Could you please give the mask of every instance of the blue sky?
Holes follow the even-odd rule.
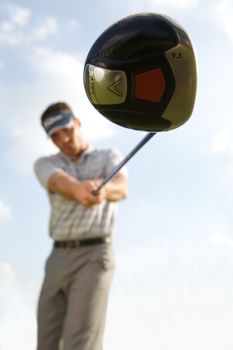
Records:
[[[0,225],[1,238],[0,253],[0,350],[29,350],[35,348],[36,328],[35,312],[38,294],[43,276],[44,263],[52,243],[47,233],[49,207],[46,195],[35,179],[31,166],[38,156],[55,152],[53,147],[40,128],[39,115],[48,104],[62,99],[68,101],[82,121],[84,134],[98,147],[117,147],[126,155],[143,136],[143,132],[124,129],[112,124],[95,111],[86,98],[82,80],[83,66],[87,53],[99,34],[115,21],[130,14],[147,11],[161,13],[171,16],[184,26],[192,39],[196,51],[198,66],[198,91],[193,115],[185,125],[173,131],[156,135],[131,161],[128,166],[130,184],[128,199],[119,205],[119,218],[114,237],[117,262],[117,268],[110,301],[105,340],[105,349],[207,350],[231,350],[233,346],[233,252],[232,215],[233,193],[232,187],[233,171],[232,71],[233,53],[233,3],[229,0],[209,0],[204,2],[196,0],[101,0],[97,2],[57,1],[0,1],[0,142],[1,146]]]

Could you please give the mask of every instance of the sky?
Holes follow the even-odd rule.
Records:
[[[39,156],[55,153],[55,149],[40,127],[39,116],[46,106],[59,100],[67,101],[82,121],[83,132],[90,142],[100,148],[116,147],[125,155],[141,140],[145,133],[120,127],[103,118],[90,104],[84,92],[83,77],[84,62],[90,48],[101,32],[116,21],[128,15],[143,12],[166,14],[181,24],[187,31],[195,48],[198,68],[198,85],[196,101],[191,118],[181,127],[172,131],[157,134],[128,164],[129,180],[129,197],[118,207],[118,221],[114,236],[117,267],[111,292],[104,343],[106,349],[207,350],[231,350],[233,346],[233,222],[232,215],[233,193],[233,121],[232,92],[233,70],[233,3],[229,0],[102,0],[89,2],[69,0],[13,1],[0,0],[0,166],[1,173],[0,195],[0,350],[32,350],[36,344],[36,310],[38,296],[44,273],[44,264],[53,244],[48,235],[49,205],[46,194],[37,181],[33,172],[33,163]]]

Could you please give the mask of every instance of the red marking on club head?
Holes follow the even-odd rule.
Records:
[[[165,91],[166,85],[162,70],[159,68],[157,68],[152,70],[141,73],[135,75],[135,89],[134,96],[136,99],[140,99],[148,101],[156,102],[160,102],[161,99]]]

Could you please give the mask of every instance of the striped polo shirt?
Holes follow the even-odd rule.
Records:
[[[49,200],[51,205],[51,210],[49,226],[50,236],[56,240],[87,239],[87,238],[111,236],[114,228],[116,213],[116,202],[109,201],[105,201],[91,208],[86,208],[77,201],[68,200],[58,193],[52,193],[48,191]],[[122,155],[116,149],[100,150],[89,147],[79,157],[71,157],[61,152],[54,155],[39,158],[35,163],[34,168],[37,177],[42,186],[46,189],[49,177],[56,172],[61,170],[65,171],[80,181],[85,180],[99,178],[105,178],[122,159]],[[120,172],[126,173],[126,169],[122,168]]]

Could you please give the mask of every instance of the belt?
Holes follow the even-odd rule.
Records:
[[[76,240],[72,240],[58,241],[54,241],[54,247],[59,248],[73,248],[85,246],[89,246],[99,244],[108,243],[110,242],[109,238],[99,237],[100,238],[95,238]]]

